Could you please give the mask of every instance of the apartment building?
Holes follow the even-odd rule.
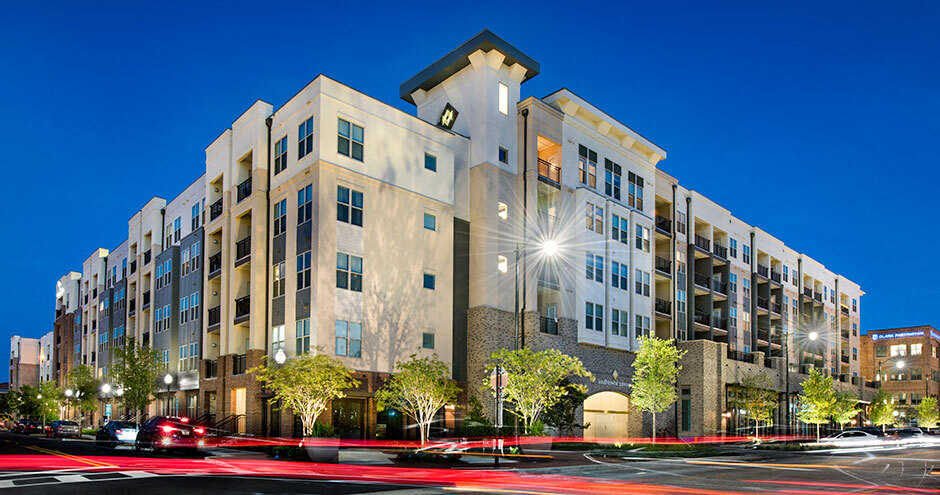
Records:
[[[54,372],[57,386],[64,387],[67,383],[67,378],[72,368],[74,360],[78,354],[75,350],[73,343],[75,327],[80,328],[81,284],[81,273],[70,271],[64,275],[56,282],[55,319],[53,325],[54,342],[55,347],[52,355],[55,362]]]
[[[40,382],[52,381],[55,380],[54,339],[54,332],[50,331],[44,335],[39,339],[39,378]]]
[[[99,298],[105,286],[105,278],[108,250],[103,248],[98,248],[83,262],[82,266],[80,315],[79,324],[73,330],[74,357],[73,362],[76,366],[80,364],[90,365],[94,370],[97,356],[97,339],[100,307]]]
[[[14,335],[11,339],[9,377],[9,390],[19,390],[20,386],[27,385],[38,387],[40,380],[40,339],[22,337],[18,335]]]
[[[874,377],[875,384],[889,391],[896,405],[910,418],[914,417],[910,409],[919,404],[925,397],[937,397],[940,392],[940,331],[930,326],[917,326],[877,330],[871,330],[861,337],[861,358],[862,374],[867,377]]]

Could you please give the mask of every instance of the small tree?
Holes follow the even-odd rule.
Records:
[[[687,351],[680,351],[674,344],[674,340],[643,336],[639,338],[640,347],[633,365],[634,372],[632,388],[630,397],[631,403],[635,405],[642,411],[646,411],[652,413],[653,437],[654,443],[656,438],[656,413],[664,411],[677,400],[676,381],[681,367],[678,363]]]
[[[582,430],[590,426],[590,423],[581,424],[576,421],[576,417],[577,409],[583,404],[587,397],[584,387],[573,384],[566,378],[559,384],[568,390],[560,399],[557,403],[547,408],[545,412],[545,423],[550,426],[555,428],[563,436],[571,436],[575,430]]]
[[[815,424],[817,428],[817,443],[820,439],[820,425],[828,422],[835,402],[835,395],[832,388],[832,377],[825,376],[818,370],[814,368],[810,373],[809,377],[802,382],[803,391],[799,396],[801,405],[797,415],[800,420],[809,424]]]
[[[22,418],[36,419],[40,419],[41,409],[39,394],[39,388],[27,384],[21,385],[15,393],[15,409],[18,416]]]
[[[881,387],[872,401],[870,412],[871,420],[873,424],[882,426],[883,432],[887,425],[895,423],[895,408],[890,393]]]
[[[858,397],[854,394],[846,392],[844,393],[835,393],[831,414],[832,420],[839,425],[844,430],[844,425],[852,421],[858,414],[862,410],[857,407],[858,401]]]
[[[916,408],[918,426],[928,429],[937,427],[940,422],[940,413],[938,413],[938,403],[936,398],[932,397],[925,397]]]
[[[585,368],[579,359],[565,354],[555,349],[551,349],[535,352],[527,348],[515,350],[502,349],[492,354],[487,369],[487,374],[499,367],[506,373],[508,378],[503,390],[504,399],[514,405],[513,413],[522,421],[527,433],[534,433],[537,429],[533,428],[543,412],[558,402],[572,386],[585,391],[586,386],[573,384],[567,387],[562,385],[562,379],[577,376],[593,379],[593,375]]]
[[[450,378],[450,370],[446,364],[439,360],[436,354],[432,357],[419,357],[413,354],[407,360],[396,362],[395,371],[375,395],[378,411],[390,408],[403,412],[418,424],[422,446],[426,443],[430,432],[431,424],[436,413],[445,405],[455,401],[460,390]]]
[[[755,422],[755,437],[759,439],[759,425],[763,422],[768,422],[772,419],[773,411],[778,406],[778,393],[772,390],[773,384],[768,374],[762,372],[749,375],[742,379],[736,395],[732,405],[735,409],[744,409],[745,417]]]
[[[41,383],[38,390],[39,402],[39,414],[44,423],[49,423],[58,419],[59,413],[59,406],[62,394],[54,382],[50,381],[46,381]]]
[[[95,378],[95,373],[91,366],[83,364],[75,367],[71,370],[68,376],[68,380],[69,386],[73,391],[75,399],[74,401],[79,412],[82,416],[81,423],[83,423],[84,413],[89,412],[94,412],[98,407],[98,401],[97,396],[99,384],[99,380]]]
[[[112,376],[115,382],[113,386],[121,389],[119,400],[123,408],[135,411],[135,421],[139,426],[140,420],[140,411],[146,408],[154,399],[153,395],[157,390],[159,378],[164,369],[160,359],[160,353],[148,346],[137,346],[134,338],[130,338],[124,347],[117,347],[114,352],[114,362],[112,366]]]
[[[359,382],[352,378],[352,371],[341,362],[317,349],[315,354],[304,354],[288,360],[282,365],[260,365],[248,371],[255,374],[255,378],[273,391],[274,395],[268,402],[275,405],[280,400],[282,407],[289,408],[301,417],[304,438],[313,436],[316,420],[332,400],[345,397],[345,390],[359,386]]]

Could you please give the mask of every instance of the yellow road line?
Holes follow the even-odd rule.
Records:
[[[754,466],[775,467],[790,468],[818,468],[841,469],[852,469],[856,468],[852,466],[836,465],[806,464],[792,464],[770,463],[757,463],[709,461],[687,460],[686,463],[692,464],[726,466],[745,467]]]
[[[91,460],[58,451],[35,446],[26,446],[26,448],[47,454],[53,455],[80,462],[96,467],[117,468],[117,465]]]

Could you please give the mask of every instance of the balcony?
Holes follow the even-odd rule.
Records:
[[[803,291],[803,295],[808,298],[812,298],[813,294],[813,293],[812,289],[806,288],[804,288]]]
[[[538,174],[539,180],[557,188],[560,188],[560,167],[557,166],[548,161],[539,158],[538,161]]]
[[[92,320],[91,325],[91,330],[93,331],[97,329],[97,320]]]
[[[754,355],[746,352],[732,350],[729,348],[727,352],[727,358],[736,361],[750,363],[754,363]]]
[[[84,304],[88,304],[88,302],[89,298],[87,292],[84,296]]]
[[[727,283],[722,282],[720,279],[713,279],[711,286],[713,291],[722,294],[727,294]]]
[[[771,305],[771,312],[772,312],[776,314],[780,314],[781,312],[781,304],[777,302],[772,302]]]
[[[847,306],[841,306],[841,313],[846,316],[849,316],[849,310]]]
[[[128,313],[131,315],[135,314],[136,310],[136,299],[131,299],[130,301],[129,299],[128,309]]]
[[[813,299],[817,302],[822,303],[822,294],[818,292],[814,292],[813,297]]]
[[[764,265],[758,264],[757,267],[757,274],[765,278],[769,278],[769,269],[768,267]]]
[[[841,358],[841,362],[845,364],[849,364],[850,362],[849,356],[842,354],[840,360]]]
[[[236,258],[235,262],[236,266],[250,259],[251,251],[251,235],[245,238],[236,242]]]
[[[245,374],[247,369],[247,358],[246,354],[241,354],[233,356],[233,375],[238,375]]]
[[[847,340],[850,338],[848,330],[842,330],[841,333],[841,338]]]
[[[235,324],[240,323],[248,320],[250,316],[250,296],[245,296],[235,300]]]
[[[728,322],[727,318],[722,318],[716,315],[712,315],[711,320],[712,326],[718,329],[727,330],[727,326]]]
[[[222,215],[222,200],[221,198],[211,205],[209,209],[210,211],[210,221],[215,219]]]
[[[707,312],[696,311],[694,315],[694,319],[695,323],[700,324],[705,326],[709,326],[710,322],[710,316]]]
[[[221,321],[221,306],[217,306],[208,310],[208,327],[211,328],[220,325]]]
[[[134,274],[136,272],[137,268],[137,263],[136,259],[130,262],[130,274]]]
[[[694,281],[695,285],[708,290],[710,286],[709,279],[708,275],[703,274],[699,273],[694,273]]]
[[[655,269],[659,272],[667,274],[671,274],[672,267],[671,260],[658,256],[656,256],[655,261]]]
[[[92,292],[92,298],[94,299],[98,297],[98,291],[96,287]]]
[[[722,259],[727,259],[727,253],[728,251],[726,247],[719,244],[715,241],[714,246],[713,254],[718,257]]]
[[[145,291],[143,294],[143,300],[142,309],[147,309],[150,305],[151,301],[150,300],[150,295],[151,295],[150,291]]]
[[[662,233],[667,235],[671,235],[672,228],[671,225],[671,220],[663,216],[656,216],[655,223],[656,229]]]
[[[671,315],[671,301],[665,299],[657,298],[655,300],[655,309],[656,313],[667,315]]]
[[[757,304],[758,308],[761,308],[767,310],[769,309],[768,300],[765,298],[761,297],[757,297]]]
[[[144,252],[143,259],[143,265],[146,265],[150,264],[152,251],[148,249],[148,250]]]
[[[218,377],[218,360],[206,360],[205,374],[204,378],[208,379],[210,378],[214,378]]]
[[[540,317],[540,332],[553,335],[558,335],[558,319],[556,318]]]
[[[694,246],[706,252],[711,252],[710,246],[711,246],[710,240],[700,235],[697,234],[695,235]]]
[[[779,284],[781,284],[781,280],[782,280],[781,274],[773,269],[771,269],[771,280]]]
[[[208,258],[208,265],[209,271],[208,278],[211,279],[217,276],[221,273],[222,265],[222,257],[221,252],[214,254]]]
[[[250,177],[244,181],[237,186],[237,201],[235,202],[240,202],[251,195],[252,191],[252,178]]]

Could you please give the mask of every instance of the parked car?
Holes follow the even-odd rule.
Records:
[[[188,418],[161,416],[156,416],[145,421],[139,428],[134,445],[136,450],[140,451],[145,448],[156,450],[163,449],[167,450],[176,449],[196,450],[205,446],[205,431],[204,427],[190,424]]]
[[[860,430],[848,430],[830,435],[820,440],[820,443],[840,447],[856,447],[882,445],[883,439],[871,433]]]
[[[920,443],[924,441],[925,435],[921,429],[916,427],[902,427],[898,428],[892,428],[887,430],[887,434],[896,434],[899,438],[901,442],[906,444],[911,443]]]
[[[121,444],[135,444],[138,433],[137,423],[121,421],[110,421],[98,430],[96,434],[96,446],[106,446],[114,448]]]
[[[81,438],[82,435],[80,426],[75,421],[57,420],[46,427],[46,436],[52,438],[63,438],[68,437]]]
[[[863,431],[874,435],[880,437],[885,437],[885,433],[880,428],[873,426],[859,426],[857,427],[851,427],[846,429],[845,431]]]
[[[26,419],[21,419],[16,422],[13,432],[18,433],[26,434],[28,435],[34,433],[42,433],[42,425],[32,420]]]

